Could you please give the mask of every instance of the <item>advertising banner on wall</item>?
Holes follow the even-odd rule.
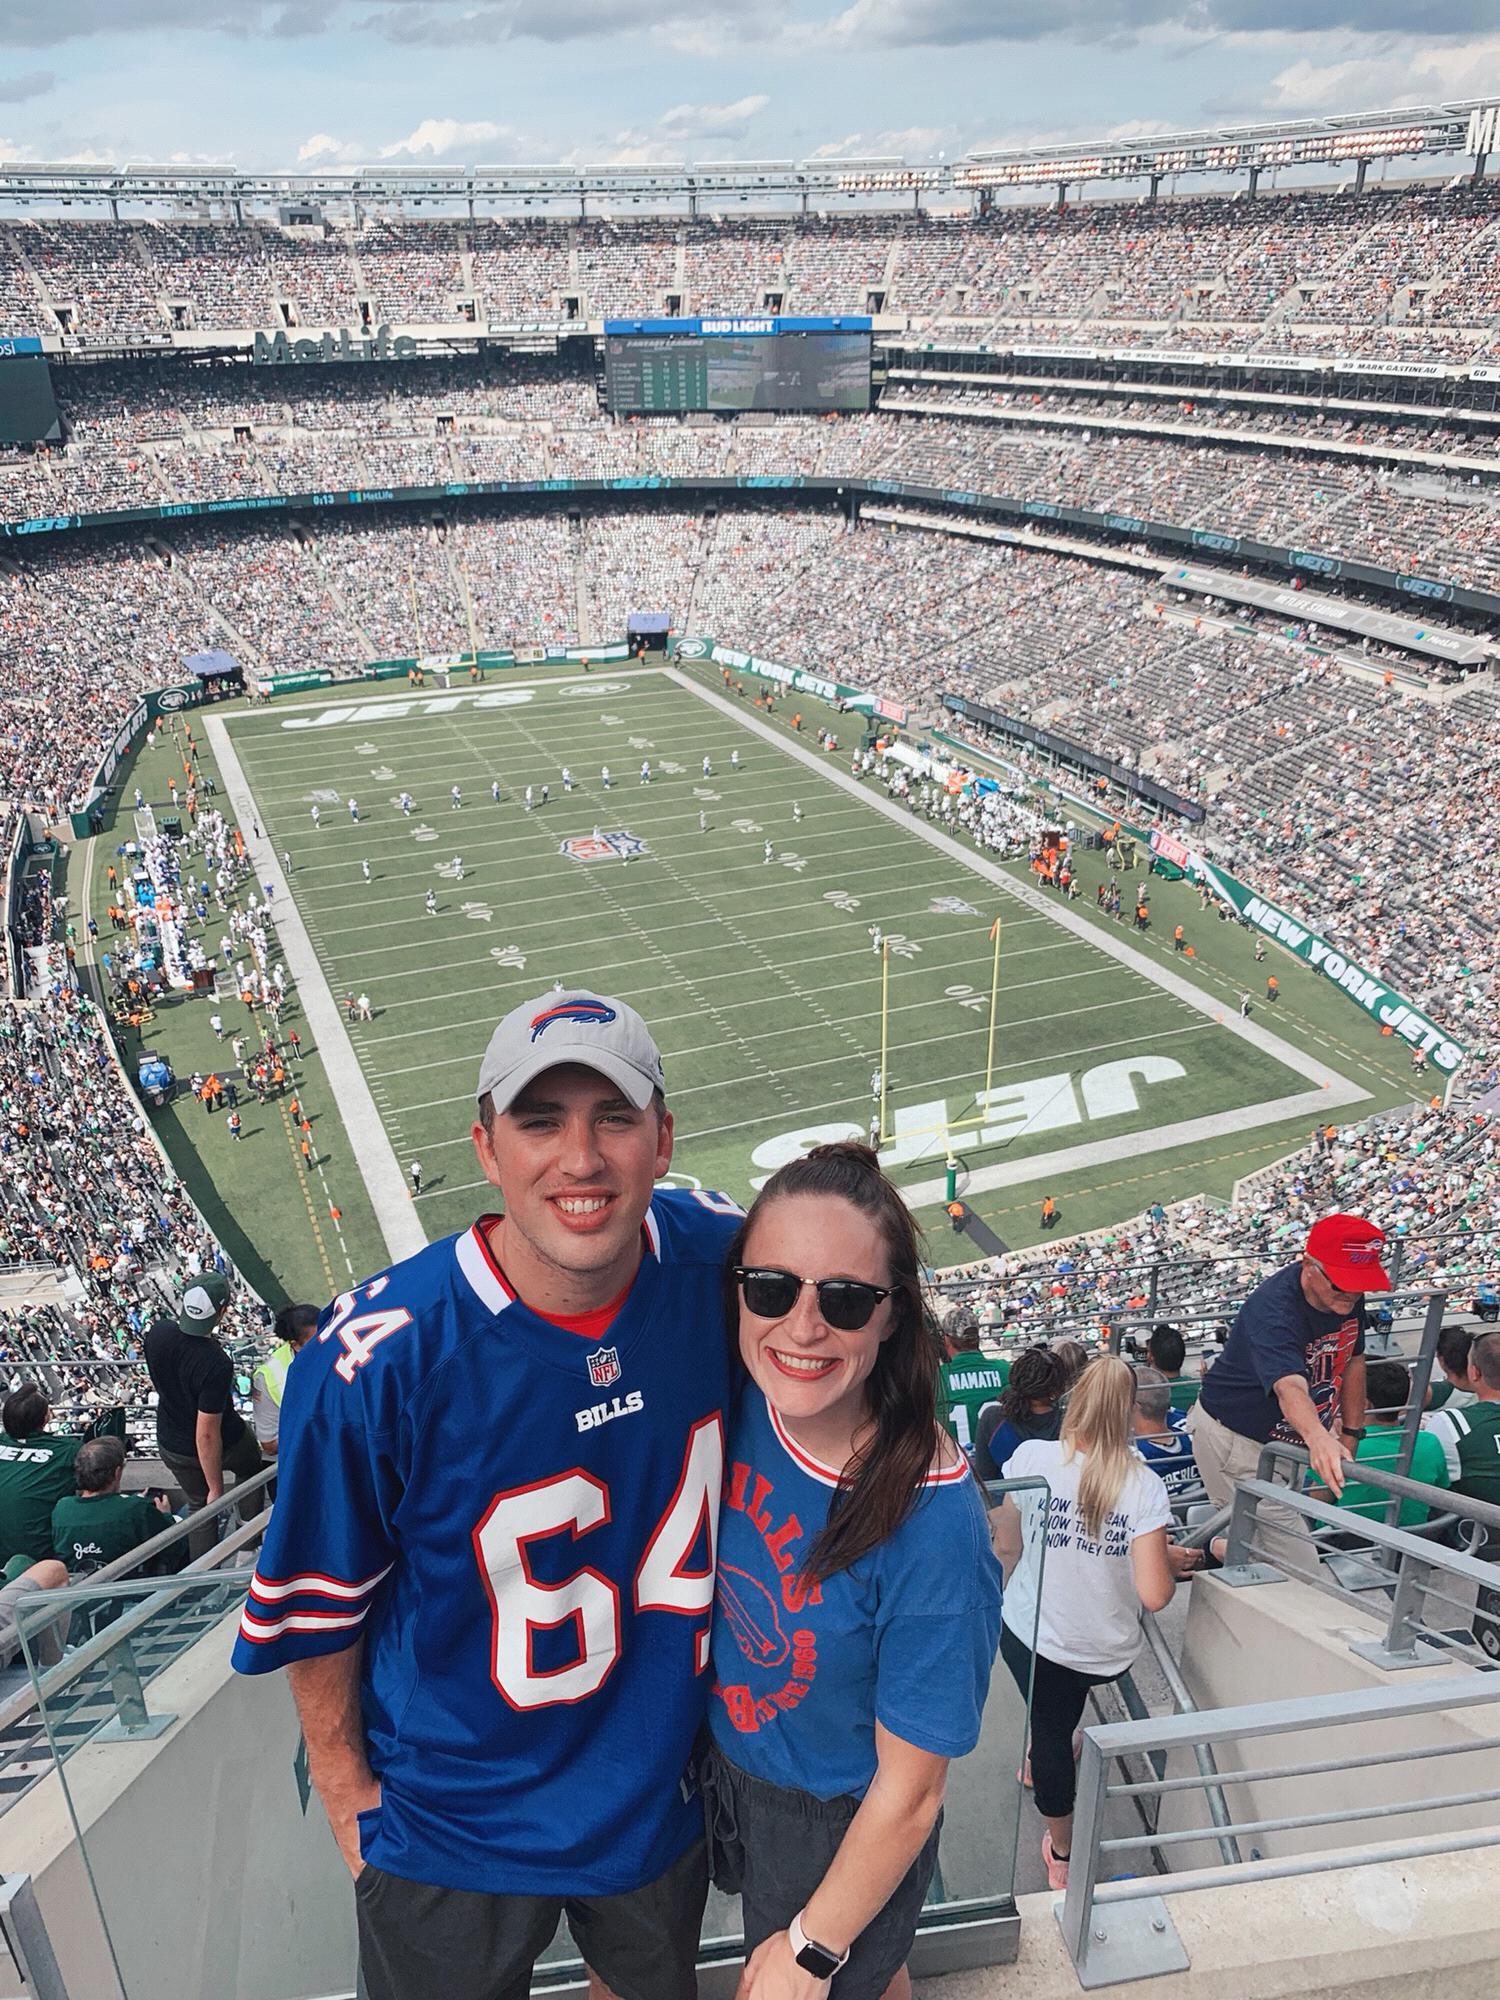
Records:
[[[786,689],[811,695],[831,703],[839,702],[849,709],[894,720],[893,710],[900,706],[854,687],[801,669],[793,669],[717,642],[710,642],[703,651],[690,655],[686,644],[677,648],[680,657],[710,657],[716,664],[762,679],[774,681]],[[904,720],[905,712],[903,707],[899,713]]]
[[[1339,988],[1369,1016],[1424,1053],[1444,1074],[1451,1075],[1463,1064],[1467,1052],[1450,1035],[1378,977],[1344,956],[1338,949],[1305,924],[1269,902],[1217,866],[1196,855],[1192,857],[1192,873],[1208,883],[1215,893],[1252,927],[1290,951]]]

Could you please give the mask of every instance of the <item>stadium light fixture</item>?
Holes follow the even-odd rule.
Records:
[[[648,181],[671,175],[686,175],[689,171],[685,162],[651,162],[632,165],[610,163],[585,165],[581,172],[585,178],[606,178],[612,180],[638,179]]]
[[[490,163],[477,165],[473,170],[475,176],[484,175],[493,176],[499,179],[521,181],[549,179],[573,182],[582,176],[583,169],[575,165],[561,163],[533,164]]]

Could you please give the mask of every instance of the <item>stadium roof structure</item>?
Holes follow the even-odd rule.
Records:
[[[972,152],[957,162],[909,163],[897,156],[633,165],[503,164],[457,167],[374,164],[340,172],[261,172],[223,166],[0,162],[0,204],[103,203],[116,215],[121,206],[220,204],[237,214],[282,204],[349,204],[374,211],[387,204],[463,204],[471,213],[484,202],[585,205],[589,201],[685,201],[693,212],[702,198],[767,201],[778,197],[805,210],[813,200],[889,196],[982,200],[1005,188],[1146,180],[1152,185],[1177,175],[1257,176],[1282,167],[1353,167],[1360,176],[1373,160],[1474,155],[1478,171],[1500,144],[1500,98],[1105,141]]]

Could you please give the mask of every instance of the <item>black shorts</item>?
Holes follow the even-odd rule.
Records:
[[[696,1961],[708,1880],[705,1847],[700,1841],[657,1879],[633,1891],[610,1896],[573,1898],[493,1894],[415,1883],[366,1864],[355,1882],[362,2000],[528,2000],[533,1964],[551,1941],[563,1913],[584,1960],[621,2000],[697,2000]]]
[[[741,1895],[745,1957],[801,1911],[826,1874],[861,1801],[849,1795],[823,1800],[810,1793],[782,1788],[748,1774],[710,1746],[699,1762],[713,1878],[722,1892]],[[878,2000],[907,1959],[936,1865],[942,1821],[941,1813],[917,1858],[881,1910],[854,1941],[848,1962],[832,1981],[829,2000]]]

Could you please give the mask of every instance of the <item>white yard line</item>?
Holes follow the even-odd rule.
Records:
[[[274,913],[277,936],[328,1077],[330,1087],[391,1259],[397,1261],[425,1247],[427,1240],[393,1148],[272,843],[258,828],[260,815],[222,717],[206,716],[206,731],[259,881],[275,883]]]
[[[1007,991],[1016,992],[1104,975],[1111,970],[1106,965],[1023,982],[1013,982]],[[765,1006],[764,997],[758,994],[738,1000],[727,999],[715,1006],[715,1014],[726,1016],[749,1007],[762,1014]],[[434,1063],[405,1066],[399,1069],[371,1072],[381,1079],[413,1073],[427,1067],[439,1066],[460,1058],[440,1057]],[[636,1002],[654,992],[663,991],[681,994],[685,982],[677,979],[658,987],[632,986]],[[745,976],[743,966],[733,973],[693,978],[692,985],[696,991],[723,978],[737,978],[742,984]],[[382,1036],[381,1046],[422,1035],[427,1031],[422,1027]],[[459,1019],[451,1016],[444,1022],[447,1027],[467,1028],[480,1026],[491,1017],[487,1014],[477,1019]],[[826,1019],[817,1025],[838,1028],[859,1019],[879,1020],[878,1012],[838,1020]],[[821,994],[848,991],[845,985],[804,989],[804,997],[810,1001]],[[1140,1003],[1152,996],[1139,995],[1127,997],[1117,996],[1111,1004],[1119,1008]],[[664,1061],[674,1062],[685,1052],[662,1048]],[[652,1017],[661,1022],[682,1018],[701,1020],[700,1010],[686,1016]],[[933,1004],[930,1000],[892,1009],[893,1014]],[[467,992],[491,989],[452,989],[447,996],[451,999],[461,997]],[[873,1059],[877,1045],[873,1041],[864,1053]],[[1091,1010],[1068,1008],[1067,1019],[1075,1013]],[[393,1005],[407,1005],[412,1003],[400,1002]]]
[[[1006,875],[1002,868],[831,765],[828,756],[787,741],[779,731],[674,669],[666,669],[668,677],[705,704],[736,719],[741,727],[848,793],[863,798],[868,805],[1001,890],[1008,898],[1085,941],[1093,948],[1317,1086],[1322,1107],[1363,1101],[1372,1094],[1268,1029],[1243,1019],[1192,983],[1177,976],[1119,938],[1097,931],[1087,918]]]

